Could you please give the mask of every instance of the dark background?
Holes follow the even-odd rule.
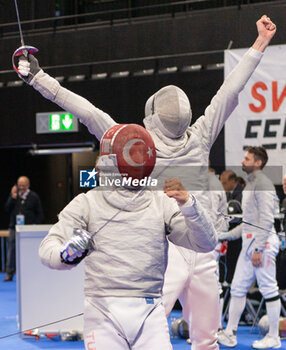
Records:
[[[142,123],[145,100],[163,85],[174,84],[182,88],[190,98],[193,112],[193,122],[200,116],[223,81],[223,69],[213,69],[213,64],[223,62],[223,52],[230,44],[233,48],[250,47],[257,35],[255,21],[266,12],[277,24],[278,30],[271,44],[284,44],[286,33],[286,1],[155,1],[148,7],[149,1],[53,1],[27,0],[18,2],[25,43],[39,48],[37,56],[42,67],[53,76],[63,76],[62,85],[83,96],[99,108],[110,114],[119,123]],[[72,145],[81,146],[92,143],[98,146],[97,140],[81,124],[78,133],[67,134],[37,135],[35,131],[35,115],[39,112],[60,111],[59,107],[48,101],[27,85],[12,87],[13,81],[19,81],[16,73],[11,70],[11,55],[20,43],[13,1],[1,0],[0,5],[0,104],[1,108],[0,131],[1,190],[0,203],[0,228],[7,228],[8,220],[3,208],[11,187],[20,175],[27,175],[31,180],[31,188],[39,194],[42,200],[45,214],[45,223],[55,223],[57,214],[71,198],[79,192],[77,173],[78,167],[92,167],[96,156],[96,150],[91,156],[68,154],[33,156],[28,153],[31,148],[65,147]],[[224,136],[222,131],[211,151],[211,164],[219,173],[224,167]],[[184,66],[201,64],[201,70],[185,73]],[[141,69],[154,69],[154,74],[147,76],[135,76]],[[104,79],[92,81],[92,74],[105,72],[109,75]],[[128,77],[114,78],[111,74],[121,71],[129,71]],[[162,68],[177,66],[177,72],[162,74]],[[79,74],[83,75],[83,80],[70,83],[70,77]]]

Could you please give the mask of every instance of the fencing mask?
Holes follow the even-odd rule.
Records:
[[[144,119],[144,122],[147,129],[150,122],[153,127],[157,127],[162,133],[164,135],[171,138],[178,138],[182,136],[190,124],[191,123],[192,113],[190,103],[188,98],[184,91],[177,87],[172,85],[170,85],[162,88],[148,99],[145,105],[145,119],[147,119],[147,124]]]
[[[149,176],[152,172],[156,161],[156,155],[155,146],[152,138],[146,129],[139,125],[135,124],[120,124],[114,126],[105,132],[100,143],[100,157],[97,164],[98,169],[106,171],[106,169],[115,170],[120,173],[121,177],[125,177],[139,180]]]

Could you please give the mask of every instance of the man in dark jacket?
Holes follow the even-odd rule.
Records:
[[[227,198],[228,212],[229,215],[242,214],[241,204],[243,187],[238,180],[236,173],[232,170],[226,170],[220,174],[220,179],[222,184],[225,190]],[[226,256],[226,264],[227,268],[226,277],[226,282],[231,283],[234,273],[236,265],[237,260],[241,249],[242,241],[241,239],[237,239],[239,240],[229,241]],[[230,224],[229,229],[233,229],[237,224]]]
[[[240,203],[241,203],[242,197],[242,192],[243,188],[241,184],[239,183],[238,178],[236,174],[233,170],[227,170],[223,172],[222,173],[220,177],[221,182],[226,192],[227,199],[228,203],[231,200],[236,200]]]
[[[8,249],[8,253],[6,265],[6,276],[4,281],[12,281],[14,275],[16,270],[15,241],[15,224],[40,224],[43,219],[43,214],[41,202],[39,196],[35,192],[30,190],[30,183],[29,178],[25,176],[20,176],[17,181],[17,184],[12,187],[10,194],[5,206],[5,210],[10,214],[9,230]]]

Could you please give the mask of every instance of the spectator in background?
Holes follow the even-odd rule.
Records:
[[[244,189],[246,185],[246,181],[241,177],[239,176],[237,177],[238,183],[240,183],[243,189]]]
[[[220,179],[226,193],[228,205],[228,214],[230,215],[241,214],[242,212],[241,206],[243,186],[241,184],[235,172],[231,170],[226,170],[220,174]],[[232,280],[234,273],[238,257],[241,250],[242,240],[241,238],[233,241],[229,241],[228,247],[225,258],[226,272],[226,281],[230,284]],[[230,223],[229,229],[233,229],[237,224]]]
[[[226,193],[228,203],[231,200],[236,200],[240,203],[241,203],[242,197],[242,193],[243,187],[239,181],[237,176],[235,172],[231,170],[227,170],[221,173],[220,179]]]
[[[22,176],[17,179],[17,184],[12,187],[10,194],[5,206],[5,210],[9,213],[10,217],[9,228],[8,249],[8,253],[6,265],[6,276],[4,280],[5,282],[12,281],[14,275],[16,270],[15,240],[15,224],[40,224],[43,219],[43,214],[41,202],[39,196],[35,192],[30,190],[30,183],[29,178],[25,176]]]

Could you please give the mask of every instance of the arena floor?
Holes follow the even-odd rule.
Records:
[[[3,273],[0,273],[0,350],[27,350],[46,349],[59,350],[63,349],[67,350],[84,349],[83,341],[73,341],[51,340],[47,338],[40,338],[38,342],[34,338],[22,339],[18,334],[10,336],[10,335],[18,332],[17,325],[17,312],[16,289],[16,281],[8,282],[6,283],[2,282],[5,276]],[[253,341],[257,339],[258,335],[258,331],[256,328],[251,335],[249,326],[240,326],[238,332],[238,341],[239,343],[236,348],[238,350],[250,349]],[[191,349],[190,345],[187,344],[185,339],[183,339],[176,337],[171,337],[174,350],[184,350]],[[176,318],[181,316],[180,311],[174,310],[169,319],[169,324]],[[286,349],[286,340],[282,340],[282,349]],[[165,350],[163,349],[145,349],[148,350]],[[221,349],[228,349],[225,347],[221,346]]]

